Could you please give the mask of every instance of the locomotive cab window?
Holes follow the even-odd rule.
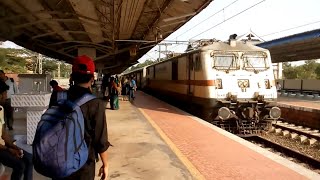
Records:
[[[236,70],[240,68],[239,65],[237,58],[234,54],[211,54],[211,56],[213,59],[213,68],[219,70]]]
[[[256,53],[258,54],[243,54],[244,68],[245,70],[250,71],[260,71],[267,70],[268,68],[267,56],[266,55],[261,53]]]

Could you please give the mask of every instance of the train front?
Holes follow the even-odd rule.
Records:
[[[273,70],[269,52],[266,50],[259,49],[259,51],[248,49],[250,50],[238,50],[219,52],[212,51],[209,58],[213,58],[213,71],[215,75],[215,81],[216,87],[215,92],[218,104],[216,110],[214,120],[215,124],[227,130],[240,135],[248,135],[258,133],[271,127],[271,122],[281,117],[281,110],[276,106],[277,93],[274,78]]]

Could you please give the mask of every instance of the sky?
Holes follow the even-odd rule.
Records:
[[[235,34],[241,35],[250,31],[250,30],[266,41],[298,33],[320,28],[320,13],[319,9],[320,5],[320,0],[214,0],[209,6],[178,30],[165,39],[170,40],[187,41],[191,39],[203,39],[214,38],[220,40],[227,40],[230,34]],[[143,62],[148,59],[156,59],[160,55],[154,50],[158,50],[158,46],[156,46],[140,59],[139,62]],[[178,52],[182,52],[186,49],[185,45],[173,45],[168,47],[169,50]],[[18,46],[11,42],[6,41],[2,46],[6,47],[17,48]],[[234,15],[260,2],[261,3],[246,11],[232,18]],[[196,24],[216,13],[217,14],[201,24]],[[198,34],[208,29],[211,29],[200,35]],[[282,31],[290,28],[294,28],[294,29],[286,31]],[[219,25],[218,24],[225,20],[228,20]],[[183,33],[192,28],[194,28],[186,33]],[[303,26],[304,27],[296,28],[293,27]],[[192,2],[196,0],[188,0]],[[302,26],[307,24],[311,25]],[[267,34],[275,33],[271,35]],[[224,8],[229,5],[229,7]]]
[[[175,32],[166,38],[166,40],[178,40],[180,41],[192,39],[203,39],[214,38],[220,40],[227,40],[231,34],[242,35],[249,32],[250,30],[266,41],[298,33],[320,28],[320,13],[319,9],[320,5],[320,0],[214,0],[208,7]],[[157,45],[138,61],[143,62],[148,59],[156,59],[160,55],[155,51],[159,48]],[[173,45],[168,47],[171,51],[182,52],[186,49],[186,45]],[[260,2],[261,3],[248,10],[243,13],[232,18],[231,17]],[[215,13],[218,13],[198,26],[197,24]],[[282,31],[284,30],[304,25],[309,24],[309,25],[286,31]],[[198,36],[197,35],[213,26],[214,28]],[[217,26],[216,25],[224,21],[224,20],[228,20],[223,23]],[[183,33],[192,28],[194,28],[186,33]],[[164,45],[160,48],[164,49]],[[272,33],[276,34],[268,35]],[[224,8],[229,5],[229,7]],[[226,19],[231,18],[230,20]]]

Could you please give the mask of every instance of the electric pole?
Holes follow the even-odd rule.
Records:
[[[58,63],[58,80],[60,80],[60,72],[61,74],[60,70],[61,71],[60,67],[61,63],[59,61]]]
[[[173,44],[169,43],[161,43],[163,44],[158,44],[159,48],[158,52],[159,54],[158,62],[159,60],[160,62],[161,57],[161,53],[163,53],[166,57],[167,59],[168,57],[168,49],[167,51],[168,46],[171,46]],[[165,46],[165,51],[161,51],[161,46]]]

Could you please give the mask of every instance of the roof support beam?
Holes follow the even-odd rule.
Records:
[[[97,24],[92,24],[92,22],[88,21],[82,21],[78,19],[63,19],[55,18],[53,19],[49,18],[51,19],[43,19],[36,21],[23,24],[19,25],[13,27],[13,29],[18,29],[23,28],[34,25],[49,22],[47,21],[60,22],[70,22],[87,23],[92,25],[96,25]],[[100,29],[103,31],[109,33],[107,29]]]
[[[159,11],[157,15],[152,22],[152,24],[151,22],[148,26],[148,29],[143,33],[144,35],[143,34],[143,39],[145,39],[150,30],[153,30],[151,29],[155,27],[154,26],[158,23],[162,13],[163,13],[163,12],[170,4],[171,2],[172,4],[173,0],[165,0],[165,2],[163,4],[161,8],[159,8]]]
[[[131,38],[132,36],[135,32],[136,32],[137,28],[140,24],[139,24],[141,19],[143,16],[144,14],[145,16],[146,11],[147,10],[145,10],[147,6],[150,2],[152,0],[146,0],[143,6],[143,9],[140,14],[137,22],[135,26],[133,32],[132,30]]]
[[[49,21],[60,22],[79,22],[80,24],[80,20],[76,19],[64,19],[54,18],[50,18],[48,19],[40,19],[40,20],[27,23],[19,25],[13,27],[14,29],[18,29],[23,28],[34,25],[45,23]]]
[[[66,44],[71,43],[85,44],[98,46],[101,47],[108,49],[113,49],[109,46],[96,43],[89,42],[85,41],[61,41],[63,42],[54,43],[47,45],[50,46],[54,46]]]
[[[104,37],[103,34],[103,32],[101,30],[101,24],[98,20],[98,18],[95,7],[95,1],[86,1],[72,0],[68,0],[73,10],[74,11],[78,14],[82,14],[91,19],[95,19],[98,21],[92,21],[91,24],[93,25],[89,25],[88,23],[84,22],[88,20],[79,17],[80,23],[85,30],[85,31],[91,33],[89,34],[88,35],[92,42],[97,43],[103,42],[101,41],[103,40],[99,37]],[[96,34],[99,36],[91,36],[90,34]],[[95,27],[99,27],[100,28],[95,28]]]
[[[29,12],[32,16],[30,17],[34,17],[37,20],[39,20],[43,18],[44,17],[48,18],[52,18],[52,16],[47,14],[34,14],[32,13],[33,9],[39,10],[43,10],[43,6],[38,2],[34,2],[31,6],[31,4],[24,5],[20,0],[14,0],[14,2],[20,6],[20,7],[24,9],[24,11]],[[43,25],[49,29],[53,31],[62,30],[62,27],[57,23],[56,22],[55,26],[49,25],[51,24],[44,23]],[[66,34],[63,33],[59,34],[60,38],[68,40],[72,40],[72,38],[71,36],[67,34]]]
[[[57,34],[61,32],[68,33],[80,34],[84,34],[92,36],[95,36],[100,38],[104,40],[104,41],[111,42],[111,40],[103,37],[100,37],[99,35],[91,33],[84,31],[74,31],[69,30],[65,31],[60,31],[50,32],[42,34],[37,35],[32,37],[32,39],[35,39],[44,37],[53,35]]]
[[[70,46],[62,48],[57,51],[62,52],[68,52],[80,47],[90,47],[95,48],[100,51],[105,53],[109,53],[113,52],[109,49],[104,48],[93,45],[72,45],[74,46]]]

